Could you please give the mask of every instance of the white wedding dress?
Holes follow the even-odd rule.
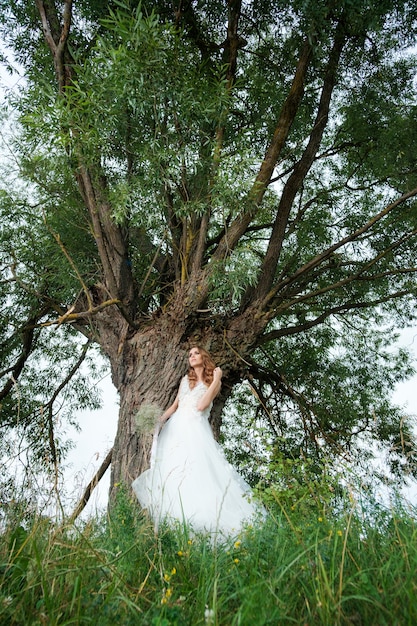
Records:
[[[179,405],[160,433],[152,456],[150,469],[141,474],[131,485],[142,507],[147,509],[153,520],[156,530],[161,520],[187,522],[195,531],[212,532],[220,532],[227,535],[237,535],[246,522],[251,522],[261,511],[251,499],[251,488],[228,462],[221,448],[214,438],[208,420],[211,406],[202,412],[197,410],[197,402],[204,394],[207,388],[201,381],[191,390],[187,375],[181,381],[179,392]]]

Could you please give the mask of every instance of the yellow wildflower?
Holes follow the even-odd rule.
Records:
[[[168,601],[172,595],[172,589],[171,587],[167,587],[167,588],[163,590],[163,594],[161,600],[161,604],[167,604]]]

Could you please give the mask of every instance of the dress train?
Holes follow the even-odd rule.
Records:
[[[154,522],[156,530],[161,520],[187,522],[196,532],[220,532],[227,535],[237,535],[244,525],[254,520],[262,510],[251,499],[251,490],[248,484],[228,462],[221,448],[214,438],[208,420],[211,406],[204,411],[197,411],[197,402],[204,394],[207,388],[201,381],[191,390],[187,375],[181,380],[178,408],[165,425],[154,443],[151,455],[151,467],[132,482],[132,487],[142,507],[148,510]]]

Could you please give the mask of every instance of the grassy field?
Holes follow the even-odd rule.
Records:
[[[399,504],[390,510],[375,505],[366,511],[353,502],[338,508],[339,512],[319,505],[315,498],[290,505],[288,501],[270,503],[270,516],[260,527],[250,528],[235,539],[215,546],[204,537],[191,536],[186,528],[164,529],[156,537],[150,523],[123,493],[110,516],[77,525],[56,527],[51,520],[41,517],[21,524],[11,523],[2,531],[0,550],[0,625],[49,625],[92,624],[96,626],[135,625],[153,626],[184,625],[276,625],[295,624],[301,626],[326,625],[415,626],[417,622],[417,535],[415,511]]]

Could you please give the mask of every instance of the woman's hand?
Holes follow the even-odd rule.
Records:
[[[223,373],[220,367],[216,367],[213,371],[213,380],[218,381],[220,381]]]

